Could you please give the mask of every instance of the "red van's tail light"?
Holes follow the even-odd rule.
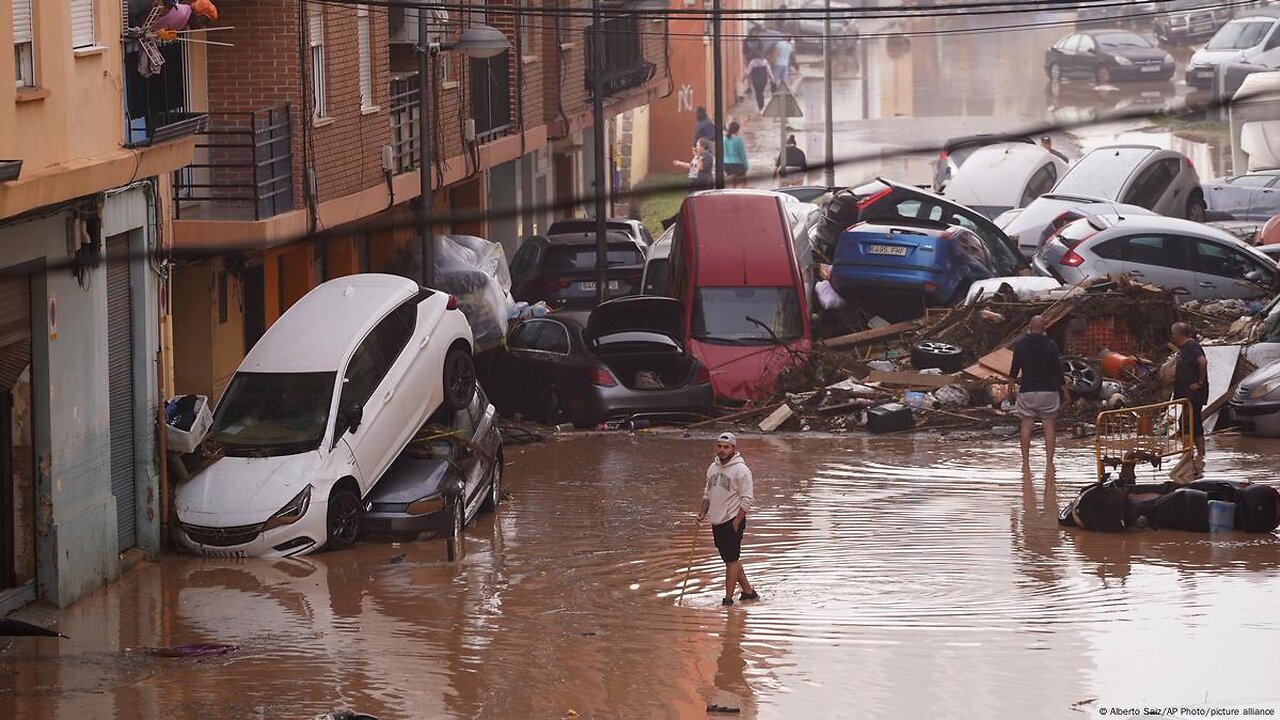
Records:
[[[885,189],[862,198],[857,201],[857,208],[861,211],[870,206],[880,199],[888,195],[893,192],[893,187],[886,187]]]
[[[1078,267],[1084,263],[1084,258],[1078,254],[1073,250],[1069,249],[1059,260],[1059,264],[1071,267]]]
[[[594,365],[587,368],[587,373],[590,380],[594,385],[601,387],[614,387],[619,383],[608,369],[598,365]]]
[[[451,294],[448,297],[446,307],[447,310],[454,310],[458,309],[458,303],[456,297]]]

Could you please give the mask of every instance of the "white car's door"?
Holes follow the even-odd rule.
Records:
[[[362,493],[368,491],[401,448],[395,444],[407,424],[396,398],[406,363],[397,361],[405,350],[413,328],[406,316],[405,306],[395,310],[376,325],[356,350],[344,371],[338,422],[345,430],[349,416],[359,415],[359,423],[344,436],[351,449],[361,476]]]
[[[1179,236],[1156,234],[1131,235],[1125,239],[1124,258],[1124,270],[1134,279],[1172,290],[1185,290],[1193,297],[1200,297],[1195,282],[1196,278],[1189,259],[1186,239]]]
[[[1265,295],[1274,283],[1275,269],[1265,267],[1249,255],[1227,245],[1203,239],[1195,239],[1193,256],[1196,270],[1197,296],[1207,298],[1230,298],[1249,299]]]

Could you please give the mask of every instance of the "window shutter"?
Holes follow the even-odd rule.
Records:
[[[73,48],[82,48],[95,46],[94,9],[94,0],[70,0],[71,8],[71,19],[72,41]]]
[[[32,31],[31,0],[13,0],[13,31],[15,44],[27,43],[32,41]]]
[[[357,32],[359,68],[359,84],[360,100],[362,107],[370,107],[374,105],[372,89],[373,88],[372,77],[371,37],[369,10],[367,5],[362,4],[357,6]]]
[[[309,6],[308,17],[308,38],[311,46],[323,45],[324,41],[323,11],[322,7],[315,5]]]

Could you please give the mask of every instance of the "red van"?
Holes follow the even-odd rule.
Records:
[[[716,403],[734,405],[770,397],[780,371],[802,360],[810,348],[811,332],[806,289],[799,268],[782,196],[768,191],[717,190],[696,193],[685,199],[676,220],[670,256],[673,295],[683,301],[685,347],[710,371]]]

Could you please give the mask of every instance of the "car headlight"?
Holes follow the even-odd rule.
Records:
[[[1121,56],[1113,56],[1113,59],[1116,64],[1120,66],[1128,66],[1133,64],[1132,61],[1125,57]]]
[[[312,487],[309,483],[304,489],[276,513],[267,520],[263,527],[263,531],[292,524],[301,519],[309,507],[311,497]]]
[[[1277,377],[1263,383],[1254,389],[1249,395],[1249,399],[1260,399],[1270,394],[1274,391],[1280,388],[1280,377]]]
[[[1172,25],[1184,25],[1188,24],[1188,17],[1184,16],[1173,16],[1169,18],[1169,23]]]
[[[445,506],[445,499],[442,493],[436,493],[409,503],[406,508],[406,512],[410,515],[417,516],[426,515],[443,510]]]

